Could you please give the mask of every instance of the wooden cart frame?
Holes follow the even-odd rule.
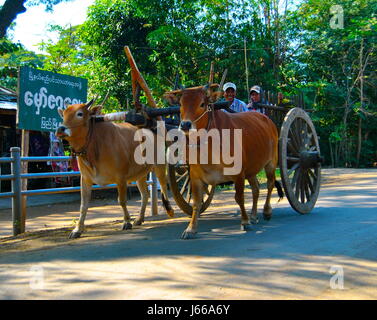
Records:
[[[265,108],[269,117],[273,120],[279,131],[279,164],[282,183],[288,200],[293,209],[302,214],[310,212],[315,205],[319,194],[321,179],[321,164],[323,160],[320,154],[319,140],[314,126],[308,114],[305,110],[302,96],[297,97],[288,103],[282,104],[280,99],[268,93],[268,99],[271,104],[259,104],[259,107]],[[179,107],[157,108],[157,105],[147,84],[138,69],[129,48],[125,46],[125,52],[131,67],[132,87],[135,109],[127,113],[125,121],[143,127],[153,128],[153,124],[158,120],[162,120],[163,115],[167,129],[179,126]],[[178,163],[168,165],[168,174],[170,189],[179,208],[188,215],[192,214],[189,166]],[[215,185],[206,185],[201,212],[205,211],[211,203],[215,190]],[[149,107],[143,106],[139,99],[141,89],[145,92]],[[213,104],[214,109],[230,109],[227,102]],[[213,66],[211,66],[210,83],[213,79]],[[220,83],[224,83],[225,72]]]

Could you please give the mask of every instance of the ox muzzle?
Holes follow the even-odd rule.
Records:
[[[70,129],[69,129],[63,125],[58,127],[55,134],[58,138],[62,139],[68,136],[70,136]]]
[[[181,130],[186,132],[190,130],[191,128],[192,130],[192,121],[181,121],[179,128]]]

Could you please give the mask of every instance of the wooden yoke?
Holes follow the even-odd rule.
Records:
[[[220,90],[223,90],[223,86],[225,81],[228,69],[225,69],[223,74],[222,77],[219,87]]]
[[[213,83],[214,79],[214,63],[213,61],[211,62],[210,71],[209,79],[208,83],[211,85]]]
[[[128,46],[124,46],[124,50],[127,57],[131,68],[132,90],[133,96],[135,103],[135,107],[140,110],[141,106],[139,102],[140,88],[144,91],[148,102],[149,106],[153,108],[157,108],[157,105],[146,82],[140,72],[136,64]],[[161,120],[160,116],[157,120]]]

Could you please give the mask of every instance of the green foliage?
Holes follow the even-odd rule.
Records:
[[[91,81],[90,83],[93,93],[105,94],[109,90],[114,97],[118,100],[118,106],[123,109],[131,99],[131,83],[130,68],[123,50],[124,46],[128,45],[143,74],[148,74],[153,73],[153,67],[152,63],[148,61],[141,48],[147,47],[146,38],[147,34],[153,29],[147,21],[137,15],[137,11],[134,7],[131,1],[106,1],[96,1],[95,5],[91,7],[88,13],[88,19],[83,25],[80,32],[82,39],[85,39],[85,45],[88,53],[95,58],[88,64],[91,71]]]
[[[303,86],[310,101],[310,107],[314,109],[313,116],[319,120],[315,122],[319,134],[324,138],[321,144],[325,146],[325,150],[330,143],[334,151],[333,156],[328,155],[327,159],[332,158],[332,164],[336,166],[350,166],[357,165],[358,161],[355,155],[358,143],[365,144],[366,140],[357,141],[359,118],[362,117],[361,130],[368,136],[376,130],[372,125],[375,121],[375,114],[377,110],[376,79],[376,52],[377,2],[369,0],[323,0],[319,1],[305,0],[294,15],[297,20],[296,38],[300,42],[292,59],[294,63],[288,66],[286,73],[296,73],[295,77],[297,81],[289,83],[293,87]],[[331,18],[330,9],[334,4],[343,7],[344,27],[335,29],[331,28]],[[363,103],[360,102],[361,98],[360,84],[361,76],[363,77]],[[370,165],[375,159],[369,159],[365,165]],[[377,148],[375,141],[372,148]]]
[[[58,31],[60,35],[58,43],[45,42],[40,45],[46,52],[45,58],[25,52],[20,45],[9,43],[0,44],[1,72],[11,74],[6,65],[14,71],[17,64],[28,63],[42,65],[48,70],[84,77],[89,80],[90,96],[98,95],[102,98],[109,90],[112,97],[106,107],[105,112],[125,109],[132,102],[130,68],[124,53],[124,46],[129,46],[139,68],[159,105],[165,104],[161,98],[164,92],[173,89],[177,74],[181,85],[187,87],[205,84],[208,80],[211,61],[215,63],[215,81],[219,82],[224,69],[228,69],[227,80],[237,84],[237,96],[246,102],[248,98],[247,80],[249,87],[259,83],[265,90],[282,91],[286,96],[302,92],[305,98],[305,104],[320,136],[321,149],[328,165],[341,166],[369,166],[377,161],[377,58],[376,54],[377,44],[377,2],[373,0],[305,0],[290,6],[289,1],[265,0],[224,0],[97,0],[89,9],[87,21],[81,26],[65,28],[52,26],[51,30]],[[329,10],[334,4],[343,7],[344,28],[332,29],[331,22],[335,17]]]
[[[22,45],[18,43],[14,43],[9,40],[2,38],[0,41],[0,85],[6,87],[15,91],[17,88],[18,70],[20,66],[29,66],[37,68],[42,67],[43,63],[43,58],[42,56],[26,50]]]

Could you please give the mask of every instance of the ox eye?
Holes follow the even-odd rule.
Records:
[[[205,103],[204,102],[199,106],[203,108],[205,107]]]
[[[83,118],[83,113],[84,112],[81,111],[77,112],[76,116],[81,118],[82,116]]]

